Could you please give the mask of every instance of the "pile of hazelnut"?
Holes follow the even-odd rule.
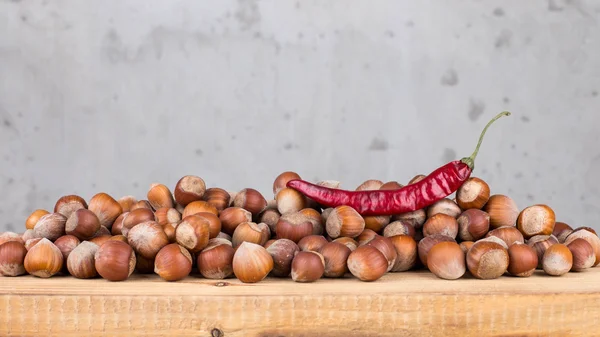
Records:
[[[520,210],[511,198],[502,194],[490,195],[489,184],[474,176],[461,186],[454,197],[441,200],[426,209],[390,216],[362,216],[348,205],[325,209],[286,185],[289,180],[301,178],[295,172],[284,172],[275,179],[273,186],[274,199],[269,201],[257,190],[248,187],[236,193],[215,187],[207,189],[202,178],[190,175],[179,179],[173,192],[163,184],[152,184],[144,201],[128,195],[117,200],[105,193],[97,193],[88,202],[76,195],[63,196],[56,203],[52,213],[38,208],[25,221],[26,231],[21,234],[7,232],[0,235],[0,276],[15,276],[27,274],[43,278],[67,274],[80,279],[102,278],[112,281],[126,281],[133,273],[148,274],[155,273],[166,281],[177,281],[194,274],[209,279],[236,278],[245,283],[259,282],[268,276],[291,279],[297,282],[314,282],[323,277],[331,278],[354,277],[362,281],[376,281],[386,273],[424,269],[442,279],[455,280],[467,275],[480,279],[492,279],[507,275],[528,278],[538,269],[549,275],[559,276],[572,271],[577,272],[600,265],[600,239],[593,229],[587,227],[573,228],[556,220],[554,211],[546,205],[533,205]],[[394,189],[403,187],[400,183],[369,180],[359,186],[356,190]],[[320,185],[339,188],[338,181],[321,181]],[[425,176],[419,174],[408,183],[418,182]]]

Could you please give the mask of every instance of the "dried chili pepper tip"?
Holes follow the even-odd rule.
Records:
[[[490,120],[486,125],[480,135],[478,142],[474,151],[470,157],[466,157],[461,159],[460,161],[464,163],[472,170],[473,170],[474,166],[474,161],[477,155],[483,140],[485,134],[490,125],[500,118],[506,116],[510,116],[511,114],[510,112],[506,111],[500,113]]]

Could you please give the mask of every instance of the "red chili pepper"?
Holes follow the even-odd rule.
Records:
[[[488,127],[499,118],[505,116],[510,116],[510,112],[502,112],[496,116],[486,125],[481,134],[475,150],[472,155],[449,163],[435,170],[422,180],[416,183],[394,190],[382,190],[352,191],[329,188],[298,179],[289,181],[287,186],[300,192],[325,207],[334,207],[345,205],[352,207],[362,215],[389,215],[405,213],[421,209],[430,205],[446,197],[457,190],[470,176],[474,166],[474,161]]]

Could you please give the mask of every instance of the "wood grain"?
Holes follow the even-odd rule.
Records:
[[[600,332],[600,267],[581,273],[572,273],[559,277],[546,276],[539,272],[529,278],[504,277],[485,281],[468,278],[452,281],[441,280],[426,272],[413,272],[388,274],[378,281],[367,283],[351,278],[331,280],[323,279],[311,284],[301,284],[286,280],[270,279],[254,284],[244,284],[234,279],[216,281],[192,277],[173,283],[163,281],[157,277],[137,275],[124,282],[109,282],[101,279],[80,280],[69,277],[54,277],[50,279],[39,279],[34,277],[0,278],[0,336],[223,336],[345,336],[598,336]]]

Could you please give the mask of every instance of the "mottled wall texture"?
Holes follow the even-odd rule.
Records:
[[[503,109],[514,113],[491,128],[477,161],[475,174],[489,182],[493,192],[511,195],[521,208],[537,203],[551,204],[560,220],[579,226],[600,227],[600,0],[424,1],[398,0],[298,1],[278,0],[168,1],[116,0],[98,1],[0,0],[0,230],[22,231],[27,214],[36,208],[52,208],[58,196],[75,193],[88,198],[100,190],[118,197],[127,194],[144,197],[151,182],[162,182],[172,187],[180,176],[193,173],[204,178],[208,185],[234,190],[253,186],[269,196],[273,178],[283,170],[295,170],[308,180],[334,179],[351,189],[368,178],[405,182],[418,173],[428,173],[445,162],[471,154],[484,122]]]

